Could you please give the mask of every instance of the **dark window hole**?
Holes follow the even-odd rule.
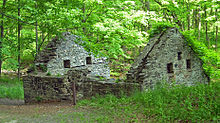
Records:
[[[92,58],[90,57],[86,57],[86,64],[92,64]]]
[[[182,59],[182,55],[181,57],[182,53],[183,52],[178,52],[178,60],[181,60]]]
[[[191,61],[192,60],[188,59],[186,61],[186,67],[187,69],[191,69]]]
[[[64,60],[64,68],[70,68],[70,60]]]
[[[167,66],[167,72],[170,73],[174,73],[173,67],[173,63],[168,63]]]

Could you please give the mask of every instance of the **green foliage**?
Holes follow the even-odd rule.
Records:
[[[4,18],[0,18],[0,21],[3,21],[4,30],[4,38],[1,38],[2,44],[2,51],[3,69],[17,70],[18,66],[17,58],[20,53],[21,57],[21,63],[24,67],[33,62],[36,51],[35,32],[35,23],[38,22],[38,43],[42,50],[51,39],[51,38],[63,32],[69,31],[70,32],[81,37],[83,41],[88,42],[84,44],[88,51],[92,51],[96,55],[109,57],[112,73],[120,73],[119,77],[126,73],[136,57],[139,55],[140,49],[144,47],[148,41],[149,33],[151,37],[171,26],[169,23],[177,25],[181,30],[192,29],[196,31],[194,35],[203,39],[205,38],[205,23],[208,22],[207,29],[208,34],[211,45],[215,45],[215,35],[216,27],[219,27],[219,19],[218,21],[219,12],[215,10],[219,8],[219,2],[215,0],[211,1],[199,0],[200,1],[192,0],[188,1],[176,0],[130,0],[132,1],[122,0],[105,1],[101,0],[69,0],[63,1],[59,0],[55,1],[49,0],[50,1],[43,0],[37,1],[31,0],[20,0],[21,6],[21,17],[17,16],[18,3],[11,0],[7,0],[4,10],[2,7],[3,1],[0,1],[0,12],[4,11],[5,15]],[[18,54],[17,23],[18,17],[22,22],[21,50]],[[209,44],[206,40],[204,44]],[[151,31],[148,30],[152,27]]]
[[[43,64],[39,64],[39,67],[43,72],[47,72],[47,66]]]
[[[43,101],[42,100],[42,97],[37,96],[36,98],[35,96],[35,100],[39,102]]]
[[[113,117],[118,117],[126,122],[136,121],[154,120],[154,122],[158,121],[163,122],[167,121],[172,122],[184,121],[197,122],[201,122],[205,121],[207,122],[211,121],[215,121],[220,118],[219,115],[219,97],[220,83],[216,82],[209,85],[204,84],[200,84],[190,87],[182,85],[172,85],[172,86],[164,84],[159,85],[153,90],[149,90],[146,92],[138,92],[134,93],[131,97],[122,96],[120,99],[112,95],[108,95],[105,97],[94,97],[90,100],[83,100],[79,102],[80,107],[84,105],[99,109],[106,113],[106,116]],[[142,113],[143,117],[139,117]]]
[[[208,48],[202,41],[198,41],[196,37],[195,36],[194,30],[191,30],[187,31],[182,31],[182,33],[184,36],[189,46],[196,52],[199,57],[203,62],[203,67],[207,75],[213,79],[216,78],[220,78],[220,57],[218,53],[217,52],[210,49],[208,49]],[[160,22],[153,24],[151,30],[149,31],[150,37],[152,37],[164,31],[168,28],[171,27],[175,27],[175,26],[167,22]]]
[[[159,34],[164,31],[171,27],[173,27],[175,26],[168,22],[158,22],[153,24],[152,25],[152,26],[150,30],[148,31],[150,35],[149,34],[149,38],[151,38],[158,34]]]
[[[62,75],[58,73],[56,76],[59,77],[63,76]],[[50,73],[50,75],[51,75],[51,74]]]
[[[5,76],[1,76],[3,77],[0,77],[0,98],[4,98],[17,99],[24,99],[24,95],[23,84],[22,82],[15,78],[16,79],[9,78]]]
[[[218,109],[219,111],[218,97],[215,96],[218,95],[219,91],[220,83],[212,83],[209,85],[200,84],[190,87],[189,87],[181,85],[174,86],[171,88],[167,85],[163,85],[159,87],[154,90],[151,90],[141,95],[137,96],[136,100],[142,102],[142,104],[146,106],[145,113],[148,116],[156,115],[156,117],[161,118],[166,121],[168,120],[171,121],[177,120],[190,121],[202,121],[218,119],[219,118],[219,114]]]
[[[51,73],[49,72],[48,71],[46,75],[48,76],[51,76]]]
[[[193,34],[192,36],[193,32],[194,31],[187,31],[183,32],[183,34],[188,43],[198,55],[202,60],[204,62],[203,67],[204,68],[206,73],[212,78],[220,78],[220,57],[217,52],[216,52],[212,50],[207,48],[207,47],[203,42],[197,41],[195,36]]]

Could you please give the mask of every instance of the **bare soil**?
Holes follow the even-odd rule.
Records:
[[[73,122],[86,122],[92,119],[93,118],[89,116],[89,113],[91,110],[81,107],[77,107],[68,102],[55,102],[51,103],[44,103],[25,105],[0,105],[0,123],[55,123],[62,122],[66,123]]]

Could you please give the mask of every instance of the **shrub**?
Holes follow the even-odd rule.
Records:
[[[104,112],[109,112],[109,114],[114,115],[118,117],[122,117],[126,121],[133,121],[138,119],[138,114],[143,114],[142,121],[148,119],[153,119],[157,121],[168,122],[166,121],[175,122],[199,122],[205,121],[203,122],[217,121],[220,117],[219,113],[220,107],[219,98],[220,82],[215,83],[207,84],[199,84],[194,86],[176,85],[172,85],[172,86],[164,84],[158,85],[155,89],[144,92],[138,92],[134,93],[131,97],[123,96],[120,99],[112,95],[108,95],[104,97],[94,97],[90,100],[84,100],[79,103],[79,105],[85,105],[97,108]]]
[[[23,82],[20,81],[16,78],[10,78],[5,76],[1,76],[3,77],[0,77],[0,98],[4,98],[17,99],[24,99],[24,93],[23,86]]]

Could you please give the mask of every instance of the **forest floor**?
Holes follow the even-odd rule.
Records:
[[[76,107],[72,105],[69,103],[44,103],[46,104],[42,104],[22,105],[18,106],[6,105],[0,105],[0,122],[3,123],[47,123],[74,122],[90,122],[96,118],[94,113],[92,113],[92,110],[84,107]]]
[[[60,102],[54,103],[56,102],[52,103],[45,103],[26,105],[0,105],[0,123],[82,123],[86,122],[90,123],[96,122],[100,123],[111,122],[123,122],[123,119],[122,119],[118,117],[112,117],[112,119],[111,120],[109,114],[106,114],[105,111],[95,108],[84,106],[75,106],[70,103],[64,102]]]

